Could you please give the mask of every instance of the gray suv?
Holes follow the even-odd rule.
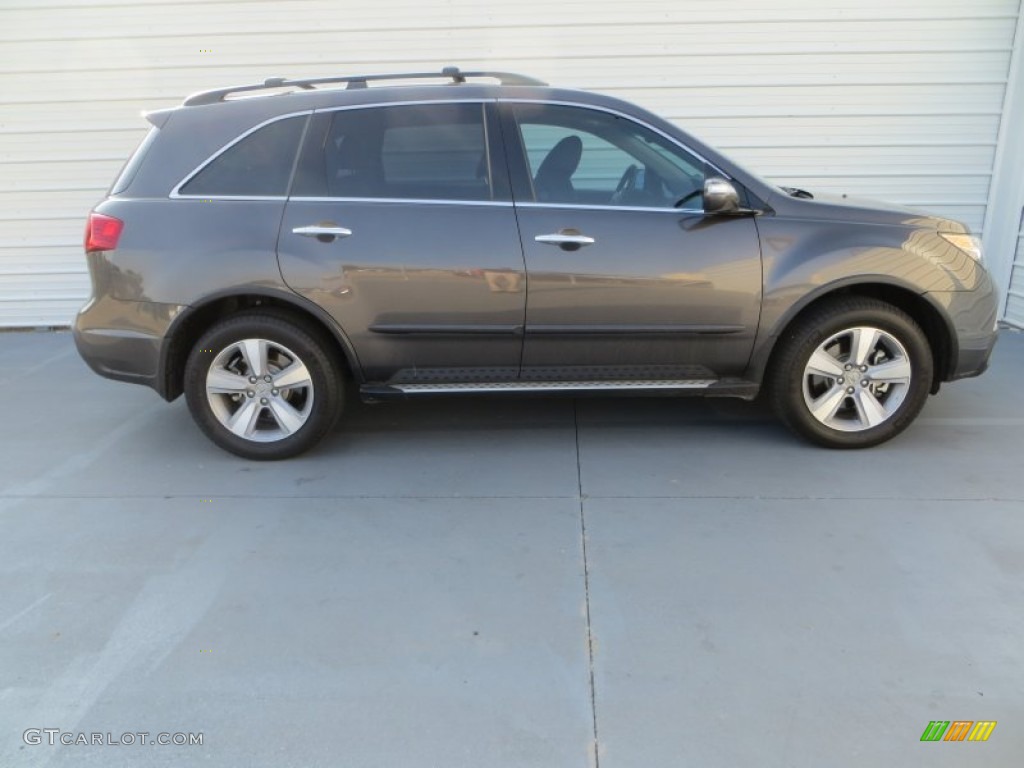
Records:
[[[85,361],[101,376],[149,385],[169,402],[184,393],[197,425],[219,446],[248,459],[285,459],[312,447],[336,425],[349,386],[369,400],[444,394],[609,393],[754,397],[763,389],[783,421],[800,435],[827,447],[856,448],[878,444],[906,429],[941,383],[984,372],[995,339],[996,301],[977,241],[961,223],[901,208],[772,186],[672,124],[631,104],[591,93],[553,88],[521,75],[448,69],[443,72],[280,80],[194,94],[179,107],[147,114],[152,129],[89,218],[85,242],[93,292],[74,323],[76,344]]]

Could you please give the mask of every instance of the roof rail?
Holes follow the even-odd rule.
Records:
[[[229,95],[244,92],[291,87],[306,90],[317,90],[316,86],[324,84],[348,83],[347,89],[366,88],[370,81],[421,79],[449,79],[453,85],[465,83],[467,78],[491,78],[498,79],[501,85],[522,85],[547,86],[545,82],[519,74],[494,71],[474,71],[462,72],[456,67],[446,67],[440,72],[425,72],[363,75],[298,79],[293,80],[281,77],[268,78],[262,83],[230,87],[199,92],[189,96],[183,101],[183,106],[194,106],[218,103],[226,100]]]

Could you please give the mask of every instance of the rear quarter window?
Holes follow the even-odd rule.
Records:
[[[153,126],[140,143],[136,150],[125,164],[108,192],[109,196],[120,194],[126,190],[137,173],[146,155],[158,136],[161,129]]]
[[[208,197],[286,197],[298,147],[308,115],[301,115],[277,120],[255,130],[244,136],[212,159],[179,189],[178,195]]]

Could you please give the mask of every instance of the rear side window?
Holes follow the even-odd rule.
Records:
[[[308,115],[302,115],[278,120],[254,131],[232,145],[212,160],[179,190],[179,194],[206,197],[230,196],[249,197],[267,197],[286,196],[297,150]]]
[[[316,141],[308,141],[293,191],[293,196],[451,200],[492,200],[493,195],[482,103],[409,105],[340,110],[320,118],[331,121]]]

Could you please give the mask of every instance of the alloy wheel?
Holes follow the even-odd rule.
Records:
[[[230,344],[218,353],[208,368],[205,381],[206,396],[213,414],[222,426],[238,437],[255,442],[274,442],[288,437],[302,428],[309,418],[314,400],[314,389],[310,372],[299,356],[283,345],[266,339],[246,338]]]
[[[802,377],[803,399],[810,414],[820,423],[832,429],[845,432],[859,432],[877,427],[890,419],[904,401],[909,391],[913,374],[911,362],[904,345],[893,334],[872,326],[857,326],[837,332],[816,347],[806,363]]]

